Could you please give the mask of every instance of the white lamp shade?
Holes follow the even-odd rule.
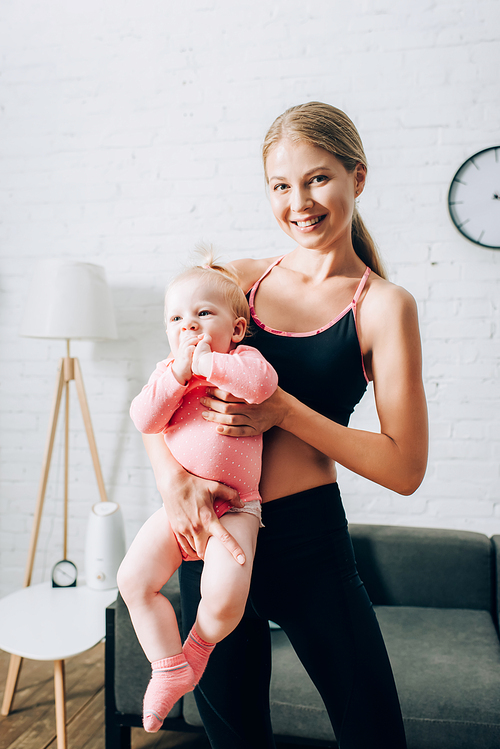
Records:
[[[117,339],[117,330],[111,296],[106,280],[103,266],[88,263],[59,260],[42,260],[33,278],[20,331],[21,336],[48,338],[97,340]]]

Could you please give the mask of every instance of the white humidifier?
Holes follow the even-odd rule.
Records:
[[[85,575],[87,587],[97,590],[104,590],[117,587],[117,572],[125,553],[125,539],[123,518],[120,507],[116,502],[103,501],[93,505],[88,522],[85,553]]]

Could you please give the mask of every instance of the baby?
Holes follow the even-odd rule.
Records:
[[[205,408],[200,402],[208,387],[217,387],[251,403],[259,403],[269,398],[277,387],[277,373],[256,349],[242,344],[250,319],[247,301],[233,274],[227,268],[216,264],[210,252],[202,265],[190,268],[170,283],[165,298],[165,322],[172,356],[158,364],[147,384],[131,404],[131,416],[138,429],[145,434],[162,433],[173,456],[190,473],[231,486],[238,491],[243,507],[233,507],[229,501],[214,501],[214,511],[245,553],[246,563],[239,565],[216,537],[210,536],[206,550],[201,585],[202,596],[193,628],[183,646],[172,605],[159,591],[181,564],[183,556],[163,507],[154,513],[140,530],[121,565],[118,575],[119,589],[128,607],[138,639],[152,666],[152,676],[144,698],[143,724],[146,731],[156,732],[175,702],[199,682],[213,648],[237,626],[243,614],[248,594],[258,531],[261,524],[261,500],[258,488],[261,470],[262,436],[232,437],[219,434],[214,423],[205,420],[202,415]]]

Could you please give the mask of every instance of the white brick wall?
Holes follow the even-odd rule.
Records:
[[[38,258],[63,256],[104,265],[114,295],[120,340],[105,344],[74,343],[71,352],[80,357],[108,494],[123,506],[129,540],[159,501],[140,439],[128,419],[128,404],[166,348],[161,316],[163,286],[198,239],[210,239],[229,257],[272,254],[291,245],[274,224],[265,193],[258,149],[267,126],[286,106],[317,98],[344,108],[362,133],[372,171],[360,207],[387,260],[393,280],[406,286],[416,297],[420,308],[431,424],[430,466],[422,487],[411,497],[401,497],[341,470],[341,482],[350,520],[477,529],[488,534],[500,532],[500,441],[499,342],[500,254],[467,243],[453,228],[446,211],[448,183],[466,156],[500,142],[498,80],[500,61],[500,7],[497,0],[412,1],[268,0],[188,0],[182,4],[157,0],[88,0],[84,3],[9,1],[0,4],[1,106],[1,393],[0,595],[18,587],[22,580],[58,357],[64,354],[64,342],[18,338],[28,279]],[[70,555],[81,567],[86,515],[98,496],[76,398],[72,398]],[[62,438],[58,434],[35,567],[35,580],[45,579],[61,550]],[[353,425],[378,428],[370,395],[358,409]]]

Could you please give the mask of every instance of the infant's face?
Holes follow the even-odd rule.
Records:
[[[166,308],[167,334],[172,354],[176,355],[181,343],[189,339],[193,340],[204,334],[210,335],[212,340],[210,345],[212,350],[221,353],[226,353],[233,347],[236,319],[233,311],[229,307],[222,291],[210,283],[200,283],[199,279],[187,279],[174,284],[169,290],[166,299]]]

